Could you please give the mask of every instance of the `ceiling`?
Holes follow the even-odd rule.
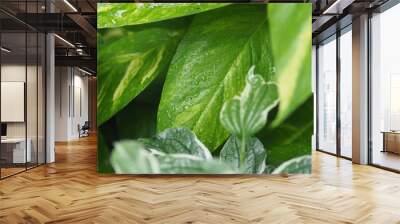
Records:
[[[336,31],[341,29],[352,23],[352,17],[357,16],[368,11],[372,11],[387,2],[389,0],[314,0],[313,3],[313,25],[312,29],[313,35],[313,43],[315,44],[330,36],[336,32]]]
[[[96,73],[96,13],[97,1],[91,0],[47,0],[47,5],[45,0],[0,0],[0,19],[2,32],[3,46],[13,49],[11,53],[7,54],[8,58],[21,58],[21,56],[26,54],[25,49],[25,32],[27,28],[29,32],[53,32],[56,34],[55,43],[56,65],[65,66],[78,66],[89,71],[94,74]],[[37,48],[31,44],[28,43],[27,47],[28,55],[30,59],[30,52],[34,53]],[[28,33],[28,42],[30,41],[31,37]]]
[[[28,28],[33,31],[48,32],[54,32],[59,36],[55,39],[56,49],[56,65],[71,65],[86,68],[96,74],[96,22],[97,24],[96,12],[97,2],[115,2],[117,1],[95,0],[47,0],[47,5],[45,0],[0,0],[0,19],[2,31],[9,34],[4,35],[5,41],[10,43],[13,48],[22,50],[21,46],[24,46],[17,34]],[[386,0],[312,0],[313,8],[313,41],[316,42],[335,31],[339,20],[346,21],[346,18],[351,24],[351,16],[356,14],[383,4]],[[303,0],[271,0],[267,2],[308,2]],[[34,45],[29,45],[28,52],[32,51],[29,47]],[[341,25],[346,25],[344,21]]]

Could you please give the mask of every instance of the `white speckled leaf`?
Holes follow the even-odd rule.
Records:
[[[153,149],[145,149],[143,145],[137,141],[125,140],[126,141],[116,142],[111,158],[111,163],[116,173],[121,174],[230,174],[235,173],[237,171],[221,161],[211,159],[207,160],[197,156],[188,154],[169,154]]]
[[[271,173],[273,174],[299,174],[304,173],[302,174],[307,174],[311,173],[311,156],[308,155],[306,156],[297,157],[295,158],[287,161],[282,164]]]
[[[160,167],[157,158],[153,154],[146,150],[144,148],[141,144],[135,141],[123,141],[115,143],[113,152],[111,156],[111,163],[116,173],[121,174],[131,174],[154,173],[160,173]]]
[[[248,71],[246,85],[241,94],[226,102],[223,106],[220,115],[221,123],[228,132],[243,139],[244,138],[253,136],[266,125],[268,112],[278,104],[278,95],[277,86],[271,82],[267,83],[260,75],[254,74],[254,66]]]
[[[171,154],[169,155],[159,156],[158,158],[160,163],[161,173],[166,174],[230,174],[237,173],[236,169],[232,169],[229,165],[217,160],[204,160],[197,157],[186,154]]]
[[[149,139],[139,139],[139,141],[143,143],[146,148],[150,148],[155,149],[164,153],[171,154],[188,154],[192,155],[197,156],[203,159],[212,159],[212,155],[203,143],[197,139],[196,135],[186,128],[169,128],[158,134],[154,137]]]
[[[263,144],[256,138],[252,138],[248,139],[246,143],[245,151],[243,154],[244,158],[243,160],[244,162],[241,166],[240,161],[240,146],[241,144],[240,139],[235,136],[231,136],[224,145],[220,153],[220,159],[225,162],[229,164],[233,167],[238,170],[242,173],[255,174],[259,174],[264,172],[265,167],[266,153]]]

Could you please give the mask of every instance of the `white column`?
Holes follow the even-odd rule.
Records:
[[[46,140],[47,146],[46,153],[47,163],[51,163],[55,161],[55,147],[54,143],[55,129],[55,43],[53,34],[47,34],[46,40],[47,50],[46,54],[47,58],[46,85],[47,89],[46,90],[47,103],[46,114],[47,115],[46,120],[47,124],[46,129]]]
[[[352,70],[353,75],[352,84],[352,93],[353,97],[352,102],[352,159],[354,163],[363,164],[368,164],[368,15],[362,15],[353,19],[352,29],[353,33],[352,38],[352,51],[353,49],[352,61],[353,65]]]

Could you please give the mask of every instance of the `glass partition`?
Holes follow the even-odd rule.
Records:
[[[45,65],[46,54],[45,49],[46,40],[44,34],[32,27],[16,19],[11,15],[0,12],[0,45],[1,49],[0,66],[0,91],[1,95],[0,100],[1,141],[0,148],[0,177],[1,179],[37,166],[45,162]],[[30,1],[27,6],[27,1],[20,1],[16,10],[20,13],[27,12],[32,13],[36,13],[44,9],[38,5],[43,5],[43,1]],[[0,2],[0,7],[5,6],[6,2]]]
[[[324,151],[331,153],[336,153],[336,83],[336,36],[333,36],[319,45],[317,55],[318,53],[318,125],[318,149]]]
[[[371,147],[371,162],[376,165],[400,171],[400,102],[399,98],[400,94],[400,65],[398,55],[400,51],[400,33],[397,28],[400,20],[400,6],[399,4],[383,12],[375,15],[371,18],[372,39],[371,54],[372,59],[371,86],[371,95],[370,102],[371,106],[370,117],[371,124],[370,135],[372,143]]]
[[[2,128],[1,145],[1,162],[2,160],[1,173],[2,177],[6,177],[25,170],[26,168],[26,162],[30,162],[31,154],[31,150],[26,150],[27,146],[26,137],[26,100],[26,77],[27,73],[26,60],[27,60],[26,41],[26,32],[2,32],[1,37],[2,54],[1,61],[1,104],[0,108],[1,112],[1,124]]]
[[[349,158],[353,157],[352,156],[352,38],[351,25],[341,32],[340,41],[340,104],[340,155]]]

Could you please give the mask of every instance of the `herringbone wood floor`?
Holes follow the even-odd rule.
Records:
[[[96,156],[96,140],[92,137],[80,141],[57,145],[57,163],[40,167],[10,178],[0,181],[0,223],[138,223],[289,223],[400,223],[400,175],[371,167],[352,165],[349,161],[316,152],[313,157],[313,174],[286,177],[276,176],[230,176],[224,177],[196,176],[184,177],[120,176],[98,175],[95,168]]]

